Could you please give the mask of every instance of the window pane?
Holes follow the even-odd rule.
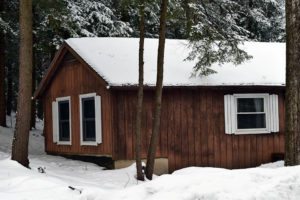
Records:
[[[59,119],[62,120],[69,120],[69,101],[60,101],[58,102],[59,108]]]
[[[238,106],[237,111],[240,112],[264,112],[264,99],[262,98],[238,98],[237,101]]]
[[[95,118],[95,104],[94,97],[90,97],[92,98],[86,98],[82,100],[83,102],[83,108],[84,118]]]
[[[70,118],[69,113],[69,101],[67,100],[65,101],[60,101],[58,102],[59,122],[59,141],[70,141],[70,126],[69,122]]]
[[[84,127],[85,131],[83,132],[85,132],[84,137],[84,141],[95,141],[96,139],[96,137],[95,132],[96,134],[95,127],[95,120],[87,120],[86,122],[85,120]]]
[[[83,125],[83,141],[96,141],[96,134],[95,115],[95,101],[94,97],[89,97],[87,98],[83,98],[82,101],[82,109],[83,117],[82,115]]]
[[[70,131],[69,122],[70,121],[62,121],[64,122],[60,122],[60,129],[59,127],[60,132],[59,137],[59,141],[70,141],[70,134],[69,129]]]
[[[249,129],[262,128],[266,128],[266,119],[265,114],[238,114],[237,117],[237,121],[238,129]]]

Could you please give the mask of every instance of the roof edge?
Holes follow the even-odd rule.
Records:
[[[56,53],[52,61],[51,62],[49,67],[46,73],[43,78],[39,84],[39,85],[35,92],[34,91],[33,99],[37,99],[41,97],[45,89],[52,77],[55,72],[57,67],[54,66],[58,66],[57,63],[59,63],[62,59],[66,52],[66,45],[68,45],[64,42]]]
[[[94,73],[100,78],[101,78],[106,85],[109,86],[109,84],[107,80],[106,80],[97,73],[81,56],[80,56],[65,40],[59,49],[56,53],[55,56],[51,62],[49,67],[47,71],[35,92],[34,91],[33,99],[37,99],[41,97],[45,91],[46,88],[51,81],[52,78],[55,73],[59,67],[59,64],[62,60],[64,56],[67,52],[69,52],[81,63],[86,66]]]

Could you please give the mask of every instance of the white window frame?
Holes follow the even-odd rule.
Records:
[[[256,134],[271,133],[270,128],[270,119],[269,100],[269,94],[265,93],[253,93],[251,94],[235,94],[233,95],[234,99],[234,118],[233,122],[234,132],[236,134]],[[243,129],[238,129],[237,124],[237,119],[238,115],[237,108],[238,107],[237,100],[243,98],[263,98],[264,100],[264,112],[261,113],[265,113],[266,124],[266,128],[261,128]]]
[[[79,111],[80,117],[80,145],[83,146],[97,146],[97,145],[102,143],[102,128],[101,109],[102,111],[101,104],[101,99],[99,95],[98,97],[96,93],[89,93],[87,94],[83,94],[79,95],[79,105],[80,113]],[[82,114],[82,99],[87,98],[91,98],[89,97],[94,97],[95,107],[95,141],[84,141],[83,138],[83,133]],[[98,103],[101,105],[97,106],[97,104],[97,98],[99,98],[99,102]]]
[[[57,108],[57,117],[56,121],[57,119],[56,136],[57,140],[56,144],[59,145],[72,145],[72,128],[71,124],[72,126],[71,119],[72,118],[71,111],[71,97],[69,96],[65,96],[67,97],[60,97],[56,98]],[[69,127],[70,127],[69,129],[70,141],[60,141],[59,138],[59,105],[58,107],[59,102],[64,101],[66,101],[66,99],[69,103]]]

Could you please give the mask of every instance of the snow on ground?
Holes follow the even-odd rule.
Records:
[[[123,188],[138,184],[134,177],[135,170],[135,166],[119,170],[107,170],[94,164],[90,163],[72,160],[57,156],[46,155],[44,151],[44,138],[42,135],[42,122],[40,121],[37,125],[37,130],[31,131],[29,144],[30,164],[31,170],[23,167],[15,162],[10,160],[11,144],[13,133],[12,128],[6,128],[0,127],[0,200],[17,200],[21,199],[36,200],[34,199],[40,200],[53,199],[57,200],[64,199],[89,199],[87,195],[81,195],[79,191],[70,189],[67,187],[71,186],[84,192],[86,189],[100,193]],[[47,173],[39,173],[37,168],[42,168]],[[10,120],[8,120],[8,124],[10,127]]]
[[[29,149],[31,170],[23,167],[17,163],[10,160],[11,142],[13,132],[11,128],[6,128],[0,127],[0,199],[7,200],[73,200],[96,200],[119,199],[138,200],[143,199],[152,200],[156,199],[193,200],[241,200],[252,200],[256,199],[263,200],[296,200],[300,199],[300,166],[292,167],[283,167],[283,161],[263,165],[259,167],[255,168],[236,170],[229,170],[217,168],[211,168],[191,167],[176,171],[171,175],[164,175],[156,178],[152,181],[148,181],[144,183],[138,182],[134,179],[135,170],[134,166],[118,170],[106,170],[94,164],[62,158],[62,157],[46,155],[44,152],[44,139],[41,134],[42,122],[38,122],[38,129],[31,132]],[[38,168],[44,169],[45,173],[40,173]],[[71,190],[69,186],[77,189]]]
[[[126,199],[131,200],[146,199],[150,200],[158,199],[187,200],[199,199],[216,200],[238,200],[243,199],[250,200],[254,199],[267,200],[273,200],[300,199],[300,167],[295,167],[285,168],[283,167],[274,169],[262,168],[255,168],[244,170],[231,170],[208,168],[191,167],[177,171],[171,175],[164,175],[150,182],[123,190],[121,193],[115,195],[112,199]],[[97,198],[101,200],[105,198]]]

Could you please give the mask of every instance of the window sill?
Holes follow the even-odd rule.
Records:
[[[270,134],[271,132],[271,131],[264,129],[260,129],[254,130],[256,129],[252,129],[248,130],[246,129],[244,130],[237,130],[233,133],[236,135],[240,135],[253,134]]]
[[[96,142],[81,142],[81,144],[79,145],[84,146],[98,146],[98,143]]]
[[[56,142],[56,145],[72,145],[72,143],[70,142],[64,142],[60,141],[62,142]]]

